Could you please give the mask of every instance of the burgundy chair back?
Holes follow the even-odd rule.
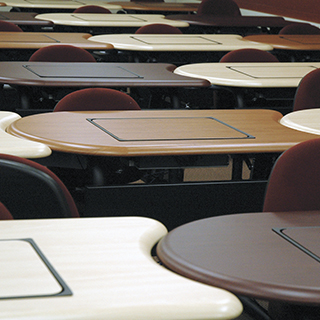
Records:
[[[38,49],[37,51],[33,53],[29,59],[29,61],[52,62],[96,62],[95,58],[86,50],[79,47],[74,46],[70,45],[62,45],[52,45]]]
[[[77,8],[72,12],[76,13],[106,13],[108,14],[112,12],[108,9],[101,6],[95,5],[88,5]]]
[[[306,141],[292,147],[286,151],[279,157],[274,166],[269,179],[265,197],[263,211],[266,212],[304,211],[315,210],[320,210],[320,199],[319,195],[320,185],[320,138]]]
[[[292,23],[282,28],[279,32],[280,35],[289,34],[299,34],[306,35],[311,34],[309,35],[316,34],[320,34],[320,29],[317,27],[308,23]]]
[[[23,32],[23,31],[20,27],[15,24],[8,21],[2,20],[0,20],[0,31],[3,32]]]
[[[303,77],[300,82],[295,94],[293,106],[293,111],[304,110],[302,109],[320,108],[320,69],[315,69]]]
[[[136,30],[135,34],[182,34],[182,31],[176,27],[165,24],[151,24],[143,26]]]
[[[43,218],[66,217],[79,217],[79,213],[76,205],[70,193],[62,181],[50,170],[46,167],[31,160],[6,154],[0,154],[0,199],[6,206],[14,218]]]
[[[9,211],[1,201],[0,204],[0,220],[12,220],[13,218],[13,217]]]
[[[263,50],[248,48],[250,49],[240,49],[231,51],[224,55],[220,60],[220,62],[279,62],[279,61],[275,56],[268,52]]]
[[[234,17],[241,16],[241,13],[239,8],[237,4],[232,0],[202,0],[202,1],[199,6],[197,12],[198,15],[208,15],[221,16],[225,16]]]
[[[126,94],[120,91],[112,89],[104,88],[86,88],[71,93],[62,98],[57,104],[54,109],[54,112],[61,111],[86,111],[109,110],[139,110],[141,109],[138,104],[133,98]]]

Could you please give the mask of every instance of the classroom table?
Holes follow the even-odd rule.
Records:
[[[285,26],[290,23],[282,17],[274,16],[240,16],[232,17],[216,16],[208,14],[199,15],[197,14],[192,15],[180,14],[172,14],[166,15],[166,19],[173,21],[182,21],[186,22],[191,26],[190,29],[198,31],[202,30],[206,33],[237,33],[243,35],[254,33],[259,33],[263,32],[276,33]]]
[[[54,24],[50,21],[46,20],[45,19],[41,20],[35,18],[38,14],[39,13],[31,12],[9,12],[1,11],[0,14],[0,20],[2,20],[13,23],[17,25],[24,31],[38,31],[45,28],[51,28]]]
[[[237,317],[242,311],[242,305],[234,295],[224,290],[200,284],[177,275],[157,263],[151,255],[151,250],[154,245],[167,231],[163,224],[155,220],[141,217],[111,217],[107,218],[43,219],[0,221],[1,237],[0,245],[1,255],[1,288],[0,292],[1,304],[0,317],[8,319],[110,319],[114,320],[127,319],[145,320],[182,319],[192,320],[201,319],[231,319]]]
[[[299,131],[306,132],[318,135],[320,135],[320,109],[316,108],[317,109],[310,109],[300,110],[289,113],[283,117],[280,121],[281,124],[285,126]]]
[[[167,163],[173,168],[182,168],[190,166],[201,166],[201,161],[206,159],[205,166],[209,164],[216,165],[216,159],[220,160],[227,155],[234,155],[233,170],[234,179],[239,179],[242,175],[242,162],[237,162],[237,156],[263,154],[279,154],[297,143],[314,138],[313,134],[304,133],[284,127],[279,122],[282,116],[279,112],[268,110],[185,110],[152,110],[130,111],[70,112],[58,112],[37,114],[21,118],[10,125],[7,130],[12,135],[47,144],[53,151],[84,156],[103,156],[120,157],[123,161],[141,168],[165,167]]]
[[[19,138],[15,137],[10,134],[6,132],[6,128],[13,122],[21,118],[18,114],[13,112],[7,111],[0,111],[0,153],[8,154],[20,157],[34,159],[46,157],[51,155],[51,149],[47,145],[33,141]]]
[[[310,61],[319,61],[318,54],[319,49],[320,51],[320,35],[301,35],[277,34],[261,34],[259,35],[251,35],[244,37],[244,40],[255,41],[253,42],[268,44],[272,46],[275,50],[278,57],[283,61],[284,59],[292,61],[302,61],[307,59]]]
[[[224,88],[232,90],[236,96],[237,100],[237,107],[241,108],[245,107],[244,96],[243,98],[244,91],[249,89],[264,94],[270,91],[269,96],[275,98],[277,95],[280,99],[287,91],[288,99],[293,100],[294,95],[297,87],[302,78],[308,73],[315,69],[320,67],[320,62],[301,62],[251,63],[233,63],[205,63],[184,65],[175,69],[174,73],[181,75],[206,79],[215,87],[219,89]]]
[[[95,13],[91,14],[87,13],[47,13],[37,15],[35,19],[53,21],[55,29],[63,28],[64,31],[68,26],[68,30],[73,31],[81,29],[90,30],[90,33],[98,34],[109,33],[123,33],[124,30],[135,30],[142,26],[153,23],[158,23],[167,24],[172,26],[185,28],[189,26],[188,22],[167,20],[164,15],[156,14],[105,14]]]
[[[110,4],[105,1],[95,1],[87,0],[89,1],[81,0],[5,0],[4,2],[6,6],[10,6],[20,11],[34,10],[40,13],[54,11],[52,12],[63,11],[72,11],[80,7],[87,5],[96,5],[104,7],[110,10],[118,10],[123,8],[119,5]]]
[[[296,304],[300,305],[303,310],[300,319],[305,319],[303,306],[318,306],[317,314],[319,314],[320,296],[320,281],[317,275],[320,270],[320,253],[318,244],[320,227],[320,211],[308,212],[253,213],[228,215],[199,220],[179,227],[172,231],[161,240],[157,247],[157,254],[163,264],[170,269],[186,277],[197,281],[229,290],[235,294],[265,300],[284,302],[292,306]],[[282,315],[282,319],[293,319],[289,316]]]
[[[151,12],[160,13],[180,12],[189,13],[196,12],[200,3],[201,2],[166,2],[132,1],[115,1],[113,2],[109,2],[110,4],[119,5],[128,13],[142,13],[140,12],[151,13]]]
[[[253,42],[247,42],[239,35],[213,34],[170,34],[166,35],[160,34],[107,34],[105,35],[97,35],[90,38],[90,41],[112,44],[115,49],[128,52],[129,56],[133,59],[145,61],[145,54],[150,62],[154,59],[159,60],[161,54],[165,54],[166,63],[174,60],[175,64],[177,60],[183,63],[187,62],[191,63],[197,61],[201,62],[210,61],[217,61],[228,51],[245,48],[252,48],[269,51],[274,48],[269,45],[263,45]]]
[[[21,96],[21,108],[27,109],[33,105],[30,101],[32,97],[33,88],[62,88],[75,90],[86,87],[98,87],[131,88],[131,92],[136,88],[148,88],[150,92],[150,98],[154,91],[160,90],[164,95],[165,91],[172,99],[172,107],[176,108],[180,107],[180,101],[179,96],[184,89],[189,88],[193,90],[209,87],[210,83],[206,80],[182,76],[173,73],[175,66],[171,64],[157,63],[69,63],[14,61],[8,62],[0,62],[0,83],[12,85],[16,88]]]
[[[19,60],[26,61],[30,58],[31,54],[40,48],[52,45],[71,45],[91,51],[110,51],[114,47],[110,44],[105,44],[89,41],[88,40],[92,35],[88,33],[71,33],[63,32],[0,32],[0,49],[1,61],[15,61]]]

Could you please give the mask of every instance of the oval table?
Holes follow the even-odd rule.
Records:
[[[315,108],[317,109],[309,109],[292,112],[283,117],[280,121],[281,124],[292,129],[293,129],[304,132],[320,135],[320,108]]]

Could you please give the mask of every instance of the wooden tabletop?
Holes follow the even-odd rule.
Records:
[[[91,218],[24,220],[0,221],[1,234],[0,249],[2,260],[0,265],[1,271],[0,275],[1,283],[0,293],[1,301],[0,319],[51,319],[92,319],[121,320],[125,319],[140,320],[174,320],[178,319],[195,320],[200,318],[211,319],[231,319],[236,317],[242,312],[242,307],[238,299],[227,291],[203,285],[179,276],[157,263],[150,254],[152,247],[167,231],[161,223],[153,219],[135,217]]]
[[[8,21],[9,22],[22,26],[51,26],[54,24],[52,22],[44,19],[42,20],[36,19],[37,13],[31,12],[9,12],[1,11],[0,14],[0,20]]]
[[[78,0],[5,0],[4,2],[6,6],[9,6],[23,8],[32,8],[65,9],[75,9],[82,6],[88,5],[92,5],[92,4],[105,7],[109,9],[119,9],[123,8],[119,5],[110,4],[106,2],[102,1],[94,1],[88,0],[90,1]]]
[[[90,41],[112,44],[115,49],[121,50],[144,51],[228,51],[245,48],[254,48],[267,51],[274,49],[269,45],[263,45],[253,42],[249,42],[243,41],[243,38],[239,35],[213,34],[183,34],[179,35],[175,34],[166,35],[154,34],[108,34],[104,35],[97,35],[90,38]]]
[[[280,123],[285,126],[299,131],[306,132],[318,135],[320,135],[320,109],[307,109],[305,110],[301,110],[289,113],[281,119]]]
[[[222,216],[195,221],[175,229],[162,239],[157,248],[157,252],[160,259],[167,267],[184,276],[207,284],[224,288],[238,294],[268,300],[277,300],[303,304],[320,304],[320,280],[318,276],[320,269],[320,252],[318,247],[320,231],[320,212],[287,212],[283,213],[259,213],[241,214]]]
[[[303,51],[301,50],[311,51],[315,51],[320,50],[320,35],[286,35],[264,34],[259,35],[252,35],[244,37],[244,40],[247,40],[271,45],[274,49],[291,50],[296,50]]]
[[[191,2],[156,2],[140,1],[142,2],[136,1],[117,1],[113,2],[109,2],[110,4],[119,5],[124,9],[126,10],[143,11],[149,11],[170,12],[193,12],[197,11],[200,2],[195,3]]]
[[[151,14],[105,14],[95,13],[91,14],[85,13],[44,13],[36,16],[36,19],[50,21],[57,25],[77,26],[104,27],[140,27],[152,23],[161,23],[170,25],[178,27],[187,27],[190,25],[188,23],[181,21],[167,20],[164,15]]]
[[[88,33],[80,33],[46,32],[0,32],[0,49],[39,49],[39,48],[51,45],[67,44],[83,48],[89,50],[109,50],[114,48],[111,44],[93,42],[88,40],[92,35]]]
[[[174,70],[174,73],[181,75],[206,79],[211,82],[211,84],[224,86],[237,87],[264,88],[283,87],[297,87],[301,79],[308,73],[320,67],[320,62],[293,62],[265,63],[246,63],[204,63],[184,65]]]
[[[53,150],[72,153],[111,156],[135,157],[140,156],[157,156],[219,154],[242,154],[247,153],[282,152],[300,142],[314,138],[314,135],[297,131],[283,126],[279,122],[282,116],[279,112],[268,110],[157,110],[123,111],[77,112],[58,112],[39,114],[25,117],[12,123],[8,128],[8,132],[16,136],[47,144]]]
[[[173,73],[175,66],[171,64],[159,63],[69,63],[47,62],[9,61],[7,62],[0,62],[0,83],[28,86],[70,87],[81,87],[85,86],[106,87],[203,87],[209,87],[210,83],[206,80],[182,76]]]
[[[0,153],[8,154],[25,158],[33,158],[31,159],[47,157],[51,154],[51,149],[47,145],[33,141],[19,138],[12,135],[6,132],[6,128],[13,122],[21,118],[19,115],[13,112],[5,111],[0,111]]]

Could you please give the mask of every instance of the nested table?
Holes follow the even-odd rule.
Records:
[[[281,35],[271,34],[259,35],[253,35],[247,36],[243,39],[271,45],[276,51],[276,55],[277,54],[281,60],[301,61],[305,60],[314,61],[319,61],[317,51],[320,50],[320,35],[295,35],[285,34]]]
[[[254,42],[244,41],[240,35],[208,34],[171,34],[167,35],[159,34],[106,34],[104,35],[97,35],[90,38],[90,41],[112,44],[115,49],[128,52],[129,58],[141,61],[145,60],[149,61],[162,59],[166,59],[166,62],[173,62],[177,64],[176,60],[181,64],[194,62],[211,61],[218,61],[226,52],[237,49],[252,48],[268,51],[274,49],[269,45],[264,45]]]
[[[308,73],[320,67],[320,62],[301,62],[253,63],[231,63],[205,63],[184,65],[177,68],[174,72],[181,75],[206,79],[214,86],[218,88],[227,88],[233,91],[237,98],[237,106],[241,108],[245,106],[243,98],[244,90],[249,89],[260,92],[263,94],[268,90],[272,89],[272,98],[285,96],[285,89],[288,93],[288,97],[293,100],[296,89],[302,78]]]

